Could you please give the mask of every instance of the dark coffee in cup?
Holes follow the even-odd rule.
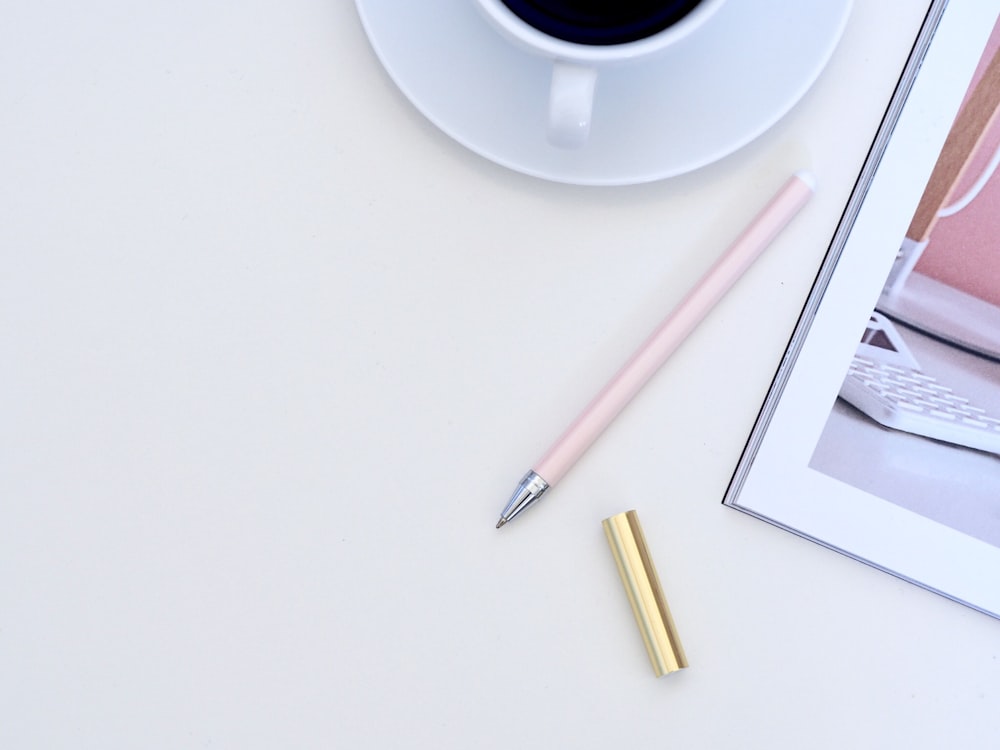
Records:
[[[702,0],[501,0],[509,9],[529,25],[550,36],[574,43],[589,45],[616,45],[641,40],[665,30],[681,20],[700,4]]]

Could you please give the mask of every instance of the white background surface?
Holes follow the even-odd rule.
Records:
[[[39,2],[8,10],[0,30],[0,258],[0,746],[12,748],[341,747],[981,747],[993,744],[1000,687],[1000,623],[719,505],[726,484],[923,16],[918,3],[858,1],[841,47],[817,85],[783,122],[743,151],[693,175],[633,188],[572,188],[511,173],[459,148],[416,113],[377,65],[350,2],[103,2],[81,5]],[[822,192],[564,482],[536,509],[499,533],[492,526],[512,484],[793,169],[812,167]],[[661,681],[653,678],[599,526],[602,517],[638,508],[692,666]]]

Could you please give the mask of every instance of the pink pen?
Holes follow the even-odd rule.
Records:
[[[722,256],[544,455],[522,479],[504,509],[496,526],[500,528],[538,500],[548,489],[559,481],[751,265],[812,196],[815,186],[813,176],[800,170],[792,176]]]

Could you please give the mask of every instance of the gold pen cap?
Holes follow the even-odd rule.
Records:
[[[688,667],[688,663],[665,598],[636,513],[632,510],[605,519],[602,524],[617,565],[618,570],[655,673],[657,677]]]

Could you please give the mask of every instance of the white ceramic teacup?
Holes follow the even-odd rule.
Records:
[[[694,6],[677,20],[640,38],[617,42],[605,39],[598,41],[572,41],[555,35],[543,9],[541,18],[533,18],[530,23],[511,9],[540,5],[522,0],[499,0],[474,0],[486,17],[503,36],[527,51],[553,61],[548,118],[548,139],[553,145],[564,148],[579,148],[587,142],[589,136],[595,89],[601,67],[646,59],[659,53],[695,31],[716,12],[725,0],[702,0],[688,3]],[[644,7],[671,6],[671,2],[646,2]],[[573,0],[560,0],[563,6],[574,6]],[[626,4],[628,0],[617,0]]]

